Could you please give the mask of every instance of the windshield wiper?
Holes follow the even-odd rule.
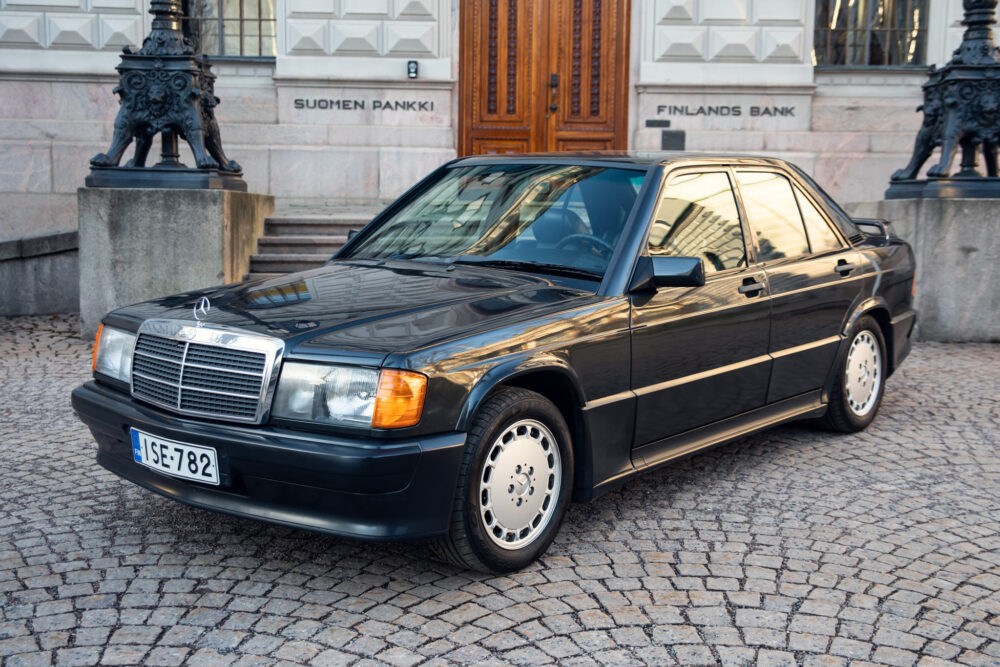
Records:
[[[593,280],[600,280],[604,277],[598,272],[585,269],[557,264],[517,260],[485,259],[481,260],[477,259],[455,258],[452,263],[467,265],[476,265],[511,270],[563,276]]]

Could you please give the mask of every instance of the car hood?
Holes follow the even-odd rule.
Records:
[[[483,267],[433,264],[410,261],[334,261],[320,268],[284,276],[168,296],[119,309],[106,318],[109,323],[128,321],[134,326],[148,319],[160,318],[195,321],[193,309],[202,297],[208,297],[211,306],[202,323],[240,328],[284,339],[287,353],[302,357],[347,358],[356,363],[380,363],[389,353],[402,353],[546,315],[596,298],[594,292],[568,287],[542,277]]]

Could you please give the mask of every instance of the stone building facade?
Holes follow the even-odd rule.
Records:
[[[867,23],[857,32],[827,32],[833,0],[519,0],[187,0],[203,49],[212,54],[221,104],[216,110],[228,154],[243,165],[250,189],[275,195],[279,206],[373,204],[392,199],[432,168],[468,149],[465,133],[481,111],[506,106],[529,131],[550,116],[546,106],[551,85],[552,103],[592,91],[591,107],[573,102],[573,112],[603,118],[605,98],[619,111],[603,144],[587,143],[587,128],[560,142],[515,144],[531,148],[612,146],[640,150],[672,149],[762,153],[794,160],[843,202],[880,199],[892,170],[906,163],[921,116],[915,112],[927,64],[944,64],[961,39],[961,0],[855,0],[845,5],[868,7]],[[0,0],[0,240],[76,229],[76,192],[88,171],[88,158],[107,149],[118,104],[112,92],[121,47],[140,44],[149,29],[148,0]],[[873,56],[863,33],[888,10],[908,18],[884,31],[907,53]],[[561,57],[564,75],[557,88],[550,74]]]

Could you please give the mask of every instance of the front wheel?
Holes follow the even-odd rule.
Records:
[[[871,423],[878,411],[883,395],[886,371],[886,348],[881,328],[873,318],[865,315],[855,323],[848,336],[849,344],[831,394],[830,401],[823,423],[831,429],[848,433],[863,430]]]
[[[435,553],[456,565],[485,572],[498,573],[521,569],[543,554],[557,533],[569,501],[573,475],[573,458],[568,427],[558,408],[541,395],[524,389],[504,388],[489,398],[478,412],[470,429],[459,477],[449,533],[435,543]]]

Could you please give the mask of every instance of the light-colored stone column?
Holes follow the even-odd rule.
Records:
[[[115,308],[158,297],[242,280],[249,269],[249,256],[256,252],[257,240],[263,231],[264,219],[274,211],[274,198],[269,195],[220,190],[79,188],[78,193],[81,330],[84,336],[93,335],[104,315]]]
[[[898,199],[855,204],[849,207],[853,214],[863,217],[878,217],[890,220],[892,231],[913,245],[917,263],[915,307],[918,311],[919,337],[923,340],[954,342],[1000,342],[1000,201],[989,199]]]

